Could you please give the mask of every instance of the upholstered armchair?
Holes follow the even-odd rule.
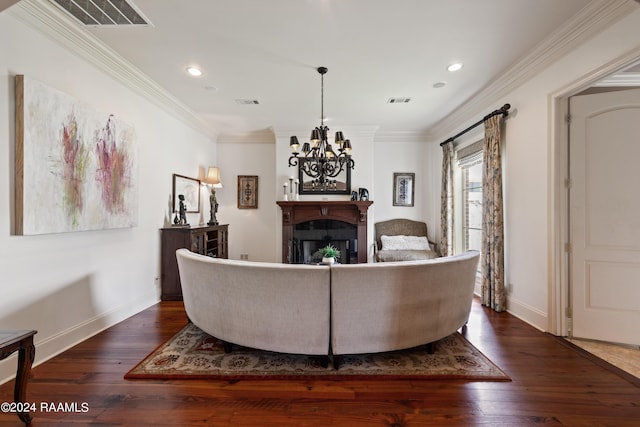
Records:
[[[377,262],[400,261],[418,260],[431,259],[439,256],[437,252],[435,243],[428,240],[427,230],[427,226],[425,222],[417,221],[406,219],[394,219],[376,223],[374,226],[375,236],[375,248],[374,246],[375,259]]]

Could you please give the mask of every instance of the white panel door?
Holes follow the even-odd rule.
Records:
[[[635,89],[571,97],[570,102],[571,119],[570,132],[570,171],[572,184],[570,192],[570,212],[572,247],[572,280],[573,336],[636,345],[640,344],[640,90]]]

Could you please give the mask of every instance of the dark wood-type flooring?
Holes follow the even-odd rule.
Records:
[[[79,412],[34,412],[33,426],[61,425],[216,426],[474,426],[640,426],[640,387],[630,380],[602,366],[556,338],[535,329],[507,313],[494,313],[475,302],[466,337],[511,377],[512,382],[471,382],[447,380],[367,381],[240,381],[234,382],[202,380],[163,381],[157,380],[123,380],[125,373],[155,348],[169,338],[187,322],[181,302],[162,302],[86,341],[33,369],[27,395],[30,402],[78,402]],[[0,386],[0,401],[10,401],[13,395],[13,381]],[[15,414],[0,414],[0,425],[22,425]],[[88,411],[82,412],[81,402],[88,403]]]

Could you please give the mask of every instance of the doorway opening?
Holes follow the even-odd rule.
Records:
[[[552,214],[550,223],[552,240],[551,245],[553,258],[549,313],[549,330],[556,335],[572,338],[575,327],[574,323],[575,293],[576,279],[573,274],[575,248],[573,244],[571,192],[573,187],[571,166],[572,150],[570,142],[571,134],[570,122],[572,121],[569,103],[570,98],[579,94],[592,94],[625,90],[620,86],[622,81],[628,83],[634,80],[629,78],[631,74],[637,75],[634,85],[640,84],[640,63],[638,63],[638,51],[633,58],[630,54],[611,63],[607,68],[582,77],[569,89],[552,95],[554,136],[551,153],[554,163],[550,173],[550,177],[554,192],[550,207]],[[625,76],[626,72],[631,73]]]

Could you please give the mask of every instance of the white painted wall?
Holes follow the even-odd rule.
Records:
[[[430,226],[434,213],[432,200],[429,196],[433,179],[433,169],[427,153],[431,145],[424,141],[417,141],[412,138],[406,138],[404,141],[398,137],[391,141],[389,137],[381,137],[375,139],[374,148],[374,168],[375,172],[374,181],[377,194],[375,216],[375,222],[398,218],[403,218],[426,222],[428,226],[428,233],[431,240],[434,235],[434,230]],[[415,173],[415,198],[413,207],[405,207],[393,206],[393,176],[395,172],[404,173]],[[439,216],[439,202],[437,203],[437,211]]]
[[[460,125],[461,130],[482,116],[507,102],[513,105],[504,135],[506,164],[504,173],[506,246],[505,251],[506,283],[513,283],[513,291],[508,300],[508,308],[510,312],[542,330],[549,330],[551,313],[549,313],[550,292],[556,286],[553,253],[554,225],[553,218],[558,207],[554,202],[554,192],[558,181],[565,177],[555,177],[555,149],[560,142],[556,136],[555,123],[553,97],[586,83],[590,75],[610,63],[637,54],[636,59],[640,59],[640,10],[636,10],[600,34],[555,62],[531,79],[506,95],[484,106],[468,118],[468,123]],[[443,140],[450,135],[440,135],[437,140]]]
[[[426,222],[429,240],[437,243],[439,238],[440,201],[441,153],[439,145],[428,141],[423,136],[400,134],[398,135],[376,135],[374,147],[374,164],[375,176],[374,181],[378,196],[376,201],[375,220],[369,225],[373,234],[373,223],[392,219],[403,218]],[[393,206],[393,176],[394,172],[410,172],[415,173],[416,184],[414,206],[410,207]]]
[[[247,254],[250,261],[280,262],[280,253],[274,252],[274,245],[276,233],[275,224],[279,209],[275,202],[273,187],[275,180],[275,149],[274,138],[271,134],[262,141],[243,142],[239,141],[225,141],[221,138],[218,144],[218,165],[221,169],[223,188],[217,191],[217,197],[220,204],[218,214],[218,219],[221,224],[229,224],[229,259],[240,259],[240,254]],[[258,175],[258,209],[237,209],[237,183],[238,175]]]
[[[159,298],[159,230],[168,218],[173,172],[197,178],[200,169],[216,162],[216,143],[209,138],[185,125],[87,63],[6,13],[0,13],[0,110],[0,198],[3,207],[0,213],[0,329],[36,329],[36,364],[155,303]],[[139,168],[139,224],[136,228],[30,236],[13,236],[14,139],[14,74],[24,74],[92,105],[98,110],[114,113],[134,125],[137,133]],[[15,374],[16,360],[14,356],[0,363],[0,383]],[[192,224],[200,222],[200,217],[194,214],[189,219]],[[48,215],[44,208],[38,215]]]

